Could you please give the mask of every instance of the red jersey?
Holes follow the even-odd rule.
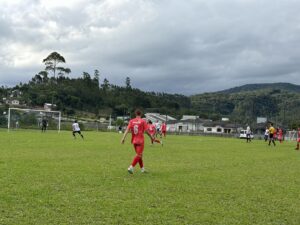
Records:
[[[278,139],[282,139],[283,133],[282,129],[279,129],[278,132]]]
[[[134,144],[144,144],[144,133],[147,129],[147,125],[146,121],[141,118],[134,118],[129,121],[128,128],[131,131],[132,135],[131,143]]]
[[[161,128],[162,132],[165,132],[166,130],[166,125],[167,124],[163,123]]]
[[[300,142],[300,131],[298,129],[298,135],[297,142]]]
[[[155,125],[151,124],[148,124],[148,128],[147,129],[148,133],[152,136],[155,135],[156,132]]]

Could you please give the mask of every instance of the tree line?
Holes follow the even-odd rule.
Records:
[[[81,76],[77,78],[70,78],[71,69],[61,66],[67,63],[63,56],[56,52],[51,52],[43,61],[45,68],[32,77],[28,83],[21,83],[12,88],[0,87],[0,95],[4,97],[8,96],[12,90],[18,90],[23,94],[19,96],[19,100],[28,107],[41,107],[46,103],[56,104],[58,110],[62,111],[64,115],[77,116],[83,114],[89,117],[94,118],[113,116],[132,116],[135,109],[140,108],[147,112],[155,112],[163,114],[167,114],[179,119],[183,114],[194,115],[213,120],[221,120],[222,117],[227,117],[232,121],[243,124],[247,123],[251,124],[255,121],[257,117],[266,117],[272,121],[287,127],[295,127],[300,125],[300,93],[295,90],[295,84],[291,90],[287,88],[283,90],[281,85],[261,85],[252,90],[247,87],[238,87],[235,92],[228,91],[187,96],[179,94],[174,94],[151,92],[145,92],[137,88],[132,88],[130,77],[126,77],[124,81],[124,86],[120,86],[110,83],[108,79],[104,77],[102,78],[99,70],[95,69],[93,74],[84,71]],[[99,81],[103,78],[103,82]]]
[[[95,69],[93,74],[84,71],[79,78],[70,78],[71,69],[60,66],[67,62],[59,53],[53,52],[42,61],[45,63],[45,69],[39,72],[27,83],[16,85],[12,90],[19,90],[22,94],[19,99],[29,107],[40,107],[47,103],[51,103],[56,105],[58,110],[60,110],[67,115],[77,115],[81,113],[85,113],[92,117],[107,116],[111,115],[114,116],[122,115],[130,116],[136,108],[141,108],[147,111],[169,114],[175,116],[182,114],[187,113],[191,106],[189,97],[183,95],[151,92],[144,92],[131,86],[131,81],[130,77],[125,77],[124,86],[112,85],[107,78],[104,78],[102,83],[100,83],[100,71]],[[0,93],[7,94],[9,90],[2,87]]]

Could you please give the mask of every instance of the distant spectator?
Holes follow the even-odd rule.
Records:
[[[247,143],[250,142],[251,142],[251,130],[249,124],[246,129],[246,139]]]

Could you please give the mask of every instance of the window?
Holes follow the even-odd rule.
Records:
[[[221,128],[217,128],[217,132],[222,132],[222,129]]]
[[[212,130],[212,128],[207,128],[207,132],[211,132]]]

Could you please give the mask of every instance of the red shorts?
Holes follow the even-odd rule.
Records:
[[[138,154],[143,154],[144,146],[144,144],[134,144],[135,152]]]
[[[297,140],[298,144],[300,142],[300,138],[298,138]]]
[[[150,136],[154,136],[155,135],[155,131],[153,132],[148,132]]]

